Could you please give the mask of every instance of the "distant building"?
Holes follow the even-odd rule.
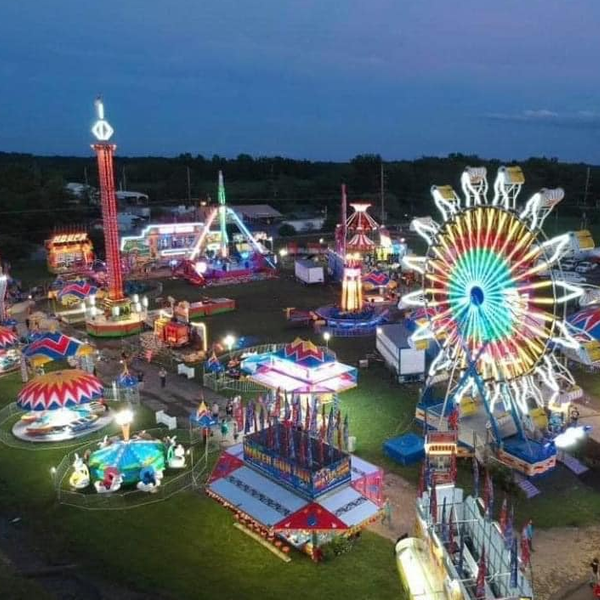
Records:
[[[148,195],[141,192],[133,191],[117,191],[116,196],[118,200],[136,204],[143,203],[147,203],[149,199]]]
[[[82,183],[74,182],[70,182],[65,185],[65,189],[74,199],[78,201],[92,199],[98,196],[98,191],[91,186]]]
[[[325,216],[320,216],[316,217],[304,218],[284,220],[282,224],[288,225],[292,227],[299,233],[317,231],[321,230],[323,228],[325,221]]]
[[[255,205],[235,205],[231,207],[242,219],[244,222],[251,223],[270,224],[281,221],[284,218],[282,214],[268,204],[257,204]]]

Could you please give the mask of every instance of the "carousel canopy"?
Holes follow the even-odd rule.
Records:
[[[346,246],[348,251],[367,251],[372,250],[376,246],[375,242],[370,239],[363,232],[358,232],[348,241]]]
[[[250,357],[242,361],[241,368],[249,374],[249,379],[270,389],[279,389],[295,393],[313,393],[320,394],[341,392],[355,387],[357,378],[356,369],[337,361],[332,353],[316,346],[312,342],[298,339],[275,352],[266,353]]]
[[[88,297],[97,293],[98,289],[96,286],[92,285],[86,281],[82,280],[68,283],[63,286],[58,293],[58,299],[61,301],[81,301]]]
[[[568,321],[572,326],[585,332],[596,339],[600,339],[600,307],[592,305],[581,310],[568,317]]]
[[[52,361],[64,360],[74,356],[84,356],[93,353],[93,347],[74,338],[65,335],[59,332],[48,332],[36,336],[34,340],[24,348],[23,353],[34,366],[39,366]]]
[[[18,343],[18,338],[12,330],[6,327],[0,326],[0,350],[5,350],[14,346]]]
[[[73,407],[101,398],[103,394],[103,386],[99,379],[90,373],[76,369],[61,371],[56,371],[37,377],[26,384],[17,396],[17,404],[21,409],[39,411]]]
[[[91,454],[89,461],[90,470],[94,479],[100,480],[104,478],[104,470],[110,468],[116,468],[123,477],[124,483],[134,483],[139,480],[141,470],[147,467],[152,467],[157,471],[165,469],[165,451],[164,444],[158,440],[133,439],[128,441],[118,441],[97,450]]]

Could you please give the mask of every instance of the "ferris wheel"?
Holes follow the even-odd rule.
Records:
[[[428,244],[425,256],[405,256],[404,264],[422,275],[422,289],[403,296],[404,306],[424,307],[428,318],[413,333],[413,341],[432,340],[439,350],[429,369],[429,379],[448,379],[444,408],[457,405],[465,394],[477,395],[482,400],[492,432],[498,443],[503,436],[498,428],[497,415],[512,416],[518,435],[526,437],[523,425],[532,405],[542,407],[558,399],[562,381],[574,382],[556,352],[559,347],[576,348],[579,343],[569,331],[565,318],[566,303],[584,293],[579,287],[560,278],[560,270],[553,268],[568,249],[569,239],[567,234],[547,239],[542,229],[545,218],[564,197],[563,189],[542,190],[534,195],[521,207],[517,207],[517,198],[524,182],[520,167],[500,167],[489,200],[486,168],[466,168],[461,177],[462,198],[449,186],[432,186],[431,193],[441,217],[440,223],[429,218],[413,220],[412,227]]]

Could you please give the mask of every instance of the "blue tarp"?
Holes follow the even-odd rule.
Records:
[[[409,433],[386,441],[383,445],[384,453],[394,460],[404,465],[414,464],[422,460],[425,456],[424,447],[424,441],[422,437],[413,433]]]

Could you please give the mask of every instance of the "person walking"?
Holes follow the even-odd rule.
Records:
[[[220,412],[218,403],[216,402],[214,402],[212,406],[212,417],[216,420],[220,419],[219,418],[219,412]]]
[[[590,584],[590,587],[594,587],[599,581],[600,561],[598,557],[594,557],[590,565],[592,573],[589,584]]]
[[[137,374],[138,384],[138,388],[141,392],[143,389],[144,377],[144,373],[142,370],[138,370]]]
[[[167,370],[163,367],[162,366],[158,373],[160,380],[161,384],[161,388],[164,389],[166,386]]]
[[[533,542],[533,538],[534,532],[533,521],[530,519],[527,523],[525,529],[526,534],[529,547],[530,551],[534,553]]]
[[[231,399],[229,399],[226,405],[226,418],[229,420],[233,419],[233,403]]]
[[[383,525],[386,521],[389,529],[392,525],[391,516],[392,509],[391,504],[389,497],[386,497],[383,508],[383,514],[381,522]]]

